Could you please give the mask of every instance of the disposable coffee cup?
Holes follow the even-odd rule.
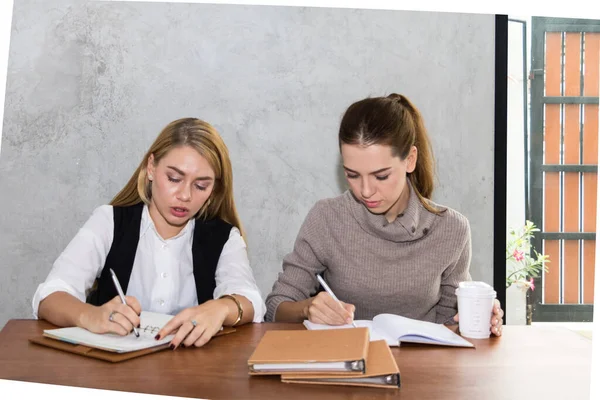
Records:
[[[484,282],[469,281],[459,283],[459,287],[455,291],[458,303],[459,325],[460,334],[464,337],[476,339],[487,339],[490,335],[491,319],[496,293],[491,286]]]

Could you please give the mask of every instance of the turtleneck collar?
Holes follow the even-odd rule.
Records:
[[[420,201],[410,182],[407,179],[408,189],[410,193],[407,207],[402,213],[398,215],[394,221],[388,222],[384,214],[374,214],[369,211],[366,206],[356,199],[349,189],[344,194],[345,199],[351,213],[363,230],[372,235],[393,242],[408,242],[417,240],[428,234],[437,216],[426,209]],[[435,203],[430,203],[435,207]]]

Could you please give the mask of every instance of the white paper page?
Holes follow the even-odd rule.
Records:
[[[72,343],[85,345],[110,351],[121,352],[128,352],[152,347],[169,342],[175,335],[170,335],[158,341],[154,338],[157,333],[173,316],[142,311],[140,318],[141,326],[138,330],[140,334],[139,338],[132,332],[126,336],[122,336],[115,334],[96,334],[82,328],[74,327],[45,330],[44,332],[55,338]]]
[[[277,363],[255,364],[251,367],[256,371],[283,371],[287,372],[294,371],[304,371],[308,370],[321,371],[348,371],[349,369],[346,362],[311,362],[307,363]]]
[[[373,327],[384,336],[396,338],[396,343],[399,341],[419,343],[441,344],[444,345],[464,347],[474,347],[474,345],[460,336],[456,334],[446,327],[442,325],[429,322],[412,319],[392,314],[379,314],[373,320]]]
[[[365,327],[369,329],[370,341],[385,340],[388,342],[388,345],[393,345],[398,346],[397,340],[392,337],[387,338],[387,337],[382,336],[380,332],[374,329],[372,321],[368,320],[355,320],[356,327]],[[307,329],[312,330],[342,329],[355,328],[350,324],[341,325],[333,326],[335,325],[318,324],[305,320],[303,323]]]

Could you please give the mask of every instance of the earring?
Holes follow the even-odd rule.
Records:
[[[153,176],[151,175],[150,174],[148,178],[150,182],[151,181],[153,180]]]

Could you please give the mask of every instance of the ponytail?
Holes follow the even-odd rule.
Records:
[[[354,103],[347,110],[342,119],[339,134],[339,143],[368,145],[375,144],[381,144],[391,146],[395,155],[399,156],[403,160],[407,157],[413,145],[417,148],[417,159],[414,171],[406,175],[412,187],[423,206],[432,213],[438,214],[442,211],[435,208],[430,201],[434,190],[434,161],[431,143],[420,112],[410,101],[406,96],[393,93],[386,97],[368,98]]]

